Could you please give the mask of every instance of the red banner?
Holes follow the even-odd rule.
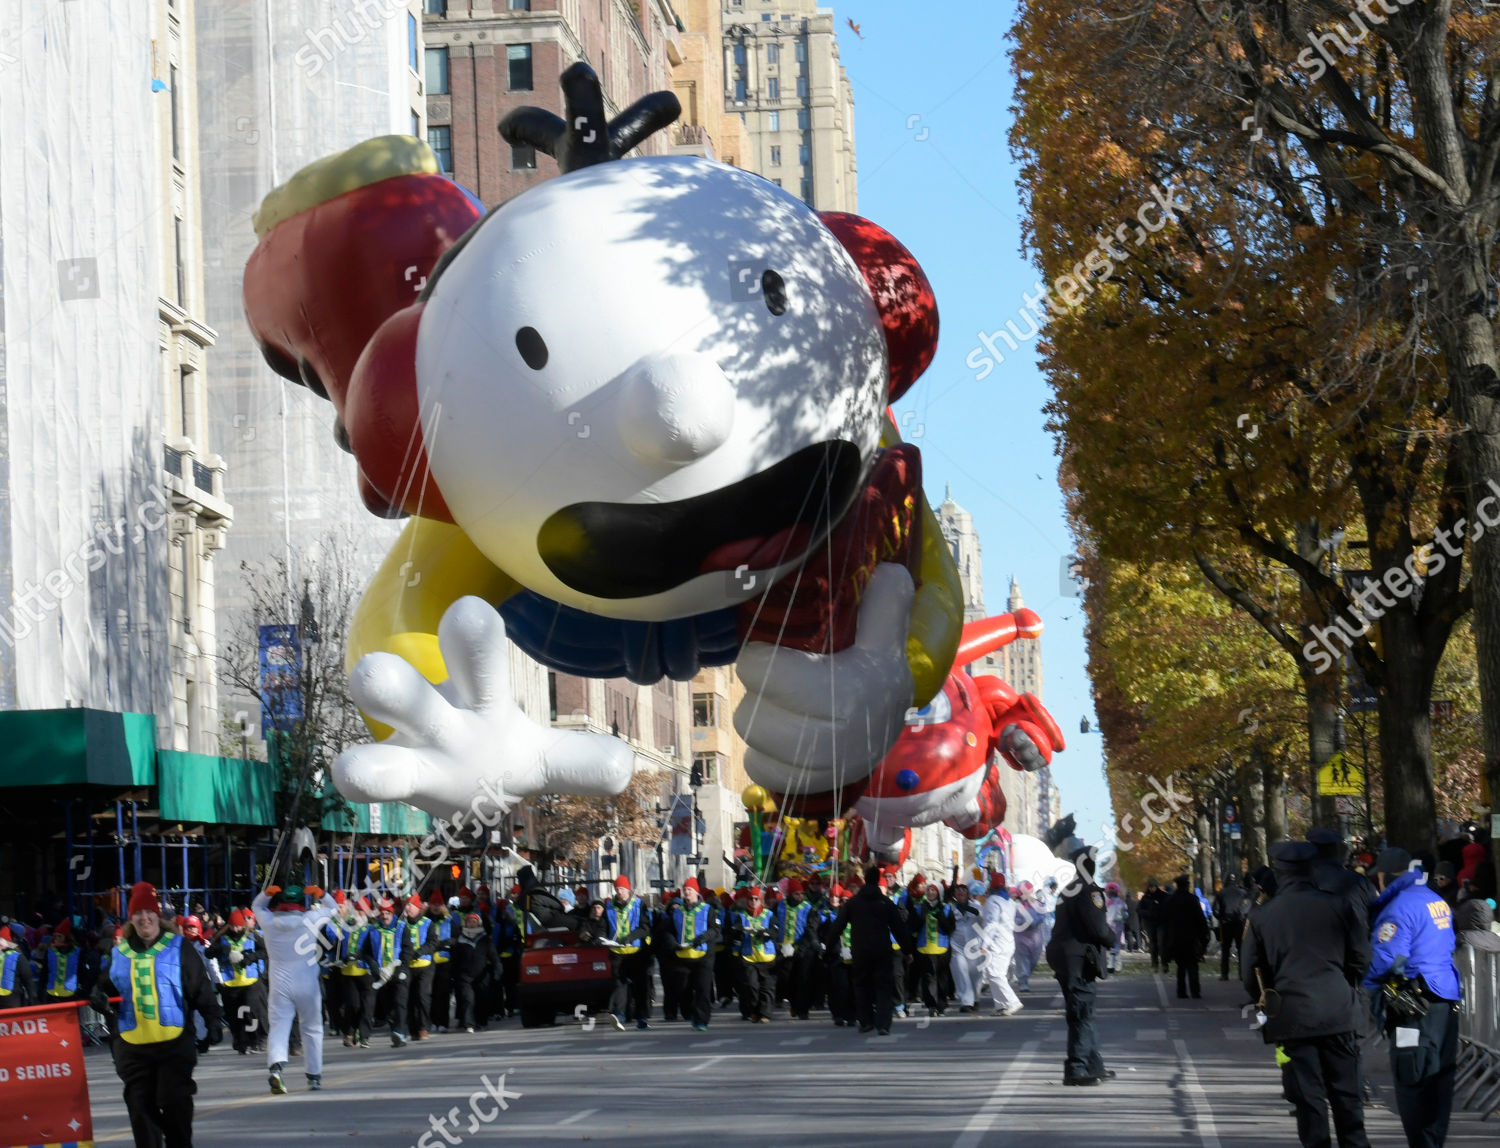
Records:
[[[0,1111],[6,1115],[0,1123],[0,1146],[57,1145],[91,1148],[93,1140],[89,1100],[76,1003],[0,1010]]]

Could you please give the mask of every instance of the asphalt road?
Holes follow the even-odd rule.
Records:
[[[1116,1148],[1255,1146],[1298,1143],[1270,1050],[1238,1015],[1243,992],[1205,965],[1204,1000],[1177,1001],[1174,985],[1136,967],[1100,987],[1099,1024],[1106,1061],[1119,1077],[1091,1090],[1061,1087],[1065,1026],[1055,985],[1039,969],[1022,1013],[1006,1019],[985,1014],[899,1021],[886,1039],[834,1027],[826,1014],[764,1026],[745,1025],[734,1010],[716,1014],[709,1033],[695,1033],[683,1021],[622,1033],[605,1024],[521,1030],[513,1020],[486,1033],[435,1035],[430,1042],[396,1050],[379,1033],[369,1051],[326,1048],[323,1091],[307,1093],[300,1059],[292,1060],[286,1096],[269,1095],[262,1057],[240,1057],[221,1045],[199,1060],[195,1144],[209,1148],[326,1142],[426,1148],[503,1139],[513,1144],[589,1142],[630,1146],[799,1144],[1043,1148],[1106,1145]],[[87,1053],[96,1143],[131,1143],[119,1087],[106,1050]],[[1448,1145],[1495,1145],[1500,1128],[1456,1112]],[[1397,1148],[1405,1143],[1393,1110],[1372,1106],[1366,1120],[1373,1145]],[[1390,1093],[1384,1052],[1372,1068]],[[447,1115],[446,1135],[433,1129]]]

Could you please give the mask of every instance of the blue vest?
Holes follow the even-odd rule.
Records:
[[[182,941],[176,934],[165,934],[144,953],[138,953],[123,939],[111,953],[110,980],[120,994],[117,1031],[129,1044],[155,1043],[176,1038],[185,1029],[187,1022],[183,995],[181,963]]]
[[[811,902],[804,901],[794,909],[789,906],[784,900],[776,907],[773,930],[777,944],[795,943],[804,935],[812,909]]]
[[[1460,981],[1453,957],[1456,942],[1451,909],[1437,892],[1418,879],[1424,875],[1409,871],[1393,882],[1372,906],[1372,963],[1364,984],[1371,988],[1394,967],[1398,959],[1405,957],[1404,975],[1414,979],[1420,974],[1431,992],[1447,1000],[1458,1001],[1462,996]]]
[[[691,912],[693,940],[691,944],[685,943],[685,919],[688,915],[684,904],[675,900],[670,911],[676,955],[684,959],[695,959],[708,951],[706,936],[712,921],[712,908],[707,902],[700,902]]]
[[[77,993],[80,950],[76,946],[67,952],[62,962],[58,960],[59,953],[49,947],[46,956],[46,991],[48,995],[71,997]]]
[[[245,987],[255,983],[259,978],[259,969],[262,959],[257,953],[254,935],[247,930],[243,936],[237,940],[226,933],[223,938],[224,951],[226,956],[224,972],[226,987]],[[227,960],[227,953],[231,950],[238,950],[244,959],[237,965]]]
[[[605,916],[611,937],[618,939],[635,931],[640,927],[641,905],[639,898],[631,897],[622,920],[617,907],[612,897],[606,907]],[[629,944],[616,947],[613,951],[619,954],[630,954],[638,951],[645,943],[643,938]]]
[[[0,995],[11,995],[15,990],[15,976],[18,963],[23,957],[18,949],[9,949],[0,958]]]
[[[757,931],[774,932],[775,914],[764,907],[759,915],[753,915],[746,909],[736,910],[735,921],[740,935],[734,950],[738,956],[753,963],[769,963],[775,960],[776,944],[774,939],[756,943],[751,934]]]
[[[443,918],[430,918],[433,933],[438,940],[446,940],[451,939],[454,919],[451,913]],[[436,963],[447,963],[450,958],[447,952],[439,951],[432,954],[432,960]]]
[[[507,905],[502,910],[498,909],[492,938],[498,955],[502,957],[513,955],[524,946],[524,936],[521,926],[515,917],[519,910],[517,906]]]

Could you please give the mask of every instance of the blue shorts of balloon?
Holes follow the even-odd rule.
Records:
[[[936,350],[938,319],[931,288],[913,256],[886,231],[855,215],[817,212],[767,179],[700,157],[625,155],[680,114],[675,96],[657,92],[607,121],[597,76],[583,63],[562,75],[566,118],[535,108],[516,109],[499,126],[503,137],[557,158],[561,173],[486,213],[413,137],[382,136],[308,166],[264,198],[244,279],[245,314],[270,367],[334,403],[337,439],[356,459],[361,496],[372,512],[409,521],[358,607],[347,644],[351,691],[378,740],[340,755],[333,779],[351,800],[409,802],[443,818],[468,808],[482,783],[519,799],[543,793],[618,794],[637,764],[627,741],[534,723],[510,698],[508,639],[556,672],[648,683],[734,662],[748,692],[733,721],[748,745],[746,769],[787,814],[834,816],[851,806],[902,730],[907,713],[939,693],[959,643],[963,607],[955,568],[921,488],[921,455],[901,440],[887,408],[925,371]]]

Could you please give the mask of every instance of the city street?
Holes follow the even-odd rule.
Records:
[[[822,1019],[749,1027],[730,1009],[703,1035],[681,1022],[621,1033],[602,1023],[585,1032],[571,1022],[550,1030],[503,1028],[499,1033],[434,1036],[430,1045],[393,1050],[382,1036],[367,1052],[327,1048],[323,1092],[306,1093],[300,1060],[292,1061],[286,1097],[267,1094],[263,1064],[218,1048],[200,1060],[195,1140],[199,1145],[306,1144],[312,1134],[390,1147],[446,1142],[428,1120],[461,1110],[447,1126],[447,1143],[503,1138],[512,1143],[544,1142],[667,1145],[808,1143],[878,1145],[1029,1146],[1110,1145],[1114,1148],[1296,1144],[1289,1106],[1282,1102],[1272,1053],[1239,1017],[1240,987],[1220,981],[1205,963],[1204,1000],[1178,1002],[1171,982],[1136,970],[1101,985],[1099,1025],[1106,1061],[1119,1077],[1096,1089],[1063,1089],[1061,1082],[1065,1029],[1055,983],[1037,974],[1022,1014],[1000,1020],[987,1015],[898,1021],[890,1038],[864,1037]],[[105,1052],[93,1049],[87,1058],[97,1143],[130,1143],[120,1090]],[[1494,1144],[1496,1127],[1455,1111],[1449,1146]],[[1376,1148],[1395,1148],[1405,1142],[1392,1110],[1367,1108],[1367,1129]],[[470,1116],[470,1097],[479,1091],[477,1109],[489,1123]],[[1382,1056],[1375,1073],[1385,1087],[1389,1073]]]

